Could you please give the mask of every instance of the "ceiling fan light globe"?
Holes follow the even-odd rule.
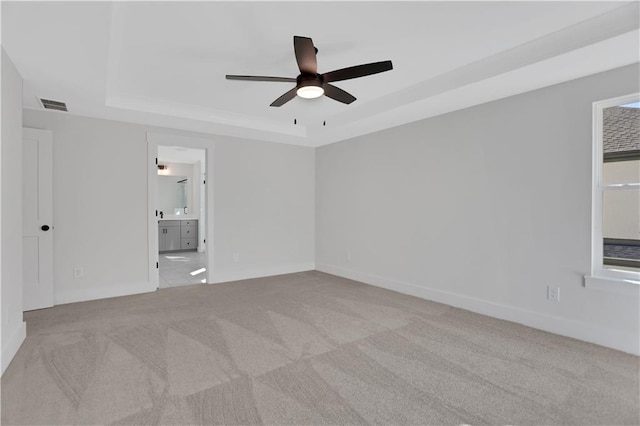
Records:
[[[324,90],[322,87],[313,85],[303,86],[298,88],[296,94],[300,97],[307,99],[311,99],[320,97],[324,94]]]

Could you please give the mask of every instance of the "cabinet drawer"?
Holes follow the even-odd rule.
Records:
[[[184,238],[197,238],[197,226],[186,226],[183,224],[181,228],[181,237]]]
[[[182,220],[181,222],[183,227],[186,226],[197,226],[198,222],[197,220]]]
[[[159,223],[159,227],[173,227],[180,226],[180,220],[159,220],[158,223]]]
[[[193,237],[195,238],[182,238],[181,243],[181,249],[185,250],[186,249],[197,249],[197,238]]]

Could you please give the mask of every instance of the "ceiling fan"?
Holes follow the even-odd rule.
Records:
[[[226,79],[233,80],[280,82],[295,82],[296,86],[272,102],[270,106],[279,107],[292,99],[297,95],[303,98],[315,98],[325,95],[334,100],[347,104],[351,103],[357,99],[347,92],[331,84],[333,82],[357,78],[388,71],[393,69],[391,60],[353,66],[318,75],[316,53],[319,51],[315,47],[311,38],[306,37],[294,36],[294,50],[300,73],[296,78],[263,76],[226,75]]]

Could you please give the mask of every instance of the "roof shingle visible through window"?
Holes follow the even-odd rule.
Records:
[[[603,145],[604,153],[615,153],[640,150],[640,108],[633,108],[616,106],[604,109],[603,138]]]

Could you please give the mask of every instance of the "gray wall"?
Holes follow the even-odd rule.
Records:
[[[53,182],[54,300],[56,304],[139,292],[148,290],[147,206],[147,162],[146,129],[138,125],[79,117],[59,112],[24,110],[24,126],[53,131]],[[82,267],[84,274],[81,278],[74,278],[74,267]]]
[[[56,112],[24,110],[24,126],[53,130],[54,253],[55,301],[61,303],[149,291],[148,263],[147,132],[161,133],[166,130],[134,124],[80,117]],[[170,131],[174,134],[211,139],[211,147],[214,151],[214,174],[209,180],[208,190],[214,190],[214,211],[207,212],[213,218],[215,237],[212,245],[215,261],[213,276],[217,282],[314,268],[314,150],[310,148],[183,132]],[[76,279],[72,275],[75,266],[83,267],[84,277]],[[239,262],[233,262],[233,253],[240,253]]]
[[[592,102],[638,92],[638,65],[634,65],[319,148],[316,154],[316,264],[318,269],[378,285],[632,352],[638,352],[639,319],[637,298],[583,287],[583,276],[590,273]],[[561,287],[560,303],[546,301],[546,285]]]
[[[210,138],[215,151],[212,185],[214,196],[214,221],[215,282],[314,268],[314,259],[318,269],[632,352],[638,350],[638,300],[611,292],[582,287],[582,277],[590,271],[591,154],[591,102],[638,91],[637,66],[631,66],[313,150],[308,148],[181,132],[186,136]],[[78,117],[59,113],[29,110],[24,112],[24,125],[54,131],[54,165],[55,279],[56,303],[148,290],[147,251],[146,132],[165,130],[138,125]],[[547,285],[561,287],[561,301],[553,304],[545,299]],[[73,279],[73,267],[82,266],[86,275],[80,279]],[[5,149],[3,133],[2,174],[5,178]],[[123,203],[128,208],[114,211],[110,206]]]
[[[0,153],[0,183],[1,187],[0,212],[0,229],[1,243],[0,248],[1,320],[1,368],[2,374],[26,337],[26,329],[22,314],[22,204],[22,78],[4,50],[1,48],[1,117],[2,123]]]
[[[216,281],[225,281],[285,273],[295,271],[313,270],[315,266],[315,150],[311,148],[246,140],[244,143],[217,143],[214,156],[214,232]],[[239,256],[239,262],[235,263],[233,256],[236,252]]]

